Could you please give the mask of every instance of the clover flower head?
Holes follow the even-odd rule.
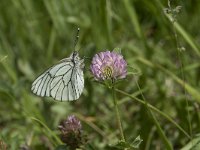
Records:
[[[60,124],[58,128],[62,131],[61,132],[66,134],[69,133],[74,132],[74,133],[82,131],[81,130],[82,126],[79,120],[73,115],[70,116]]]
[[[65,143],[70,147],[72,148],[76,148],[80,146],[83,142],[82,141],[82,126],[80,121],[73,115],[72,115],[67,118],[67,119],[62,122],[61,123],[58,127],[61,132],[61,140]]]
[[[104,80],[110,79],[114,80],[121,79],[125,78],[127,74],[127,64],[122,55],[119,53],[112,51],[104,51],[106,52],[101,52],[97,54],[93,57],[91,66],[90,66],[92,73],[94,76],[95,80],[101,81]]]

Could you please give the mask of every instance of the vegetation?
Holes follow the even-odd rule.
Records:
[[[199,67],[200,49],[199,45],[200,39],[199,21],[200,7],[198,0],[188,1],[178,0],[174,1],[146,0],[83,0],[40,0],[36,1],[18,0],[0,0],[0,7],[0,131],[0,148],[13,150],[21,148],[42,150],[47,149],[54,149],[63,144],[60,139],[58,127],[60,122],[73,114],[81,121],[83,131],[87,138],[85,149],[123,149],[133,142],[140,135],[142,141],[138,149],[183,149],[188,150],[198,146],[199,140],[198,136],[200,123],[199,105],[200,101],[200,84]],[[41,98],[31,93],[31,85],[35,78],[49,67],[71,54],[74,49],[74,40],[78,26],[80,29],[80,37],[77,47],[82,58],[86,56],[85,62],[86,66],[84,71],[85,85],[84,91],[79,100],[71,102],[61,102],[55,101],[51,98]],[[91,59],[97,52],[108,50],[120,50],[128,64],[128,77],[117,84],[115,89],[119,112],[126,143],[118,142],[120,138],[112,95],[112,90],[101,84],[94,82],[90,69]]]

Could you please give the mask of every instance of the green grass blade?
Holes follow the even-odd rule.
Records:
[[[148,103],[147,102],[148,107],[162,116],[177,127],[180,131],[186,135],[189,139],[191,138],[189,134],[179,125],[171,118],[167,115],[155,107]],[[142,100],[136,97],[132,96],[132,95],[125,92],[121,90],[117,89],[116,90],[116,91],[133,99],[144,105],[145,105],[145,102]]]
[[[139,56],[138,60],[150,67],[154,67],[159,69],[163,71],[164,73],[168,75],[178,83],[184,88],[186,89],[188,93],[192,95],[195,98],[193,99],[200,103],[200,95],[199,91],[194,88],[190,85],[182,80],[177,76],[173,73],[167,69],[158,64],[155,64],[151,62],[144,58],[140,57]]]
[[[133,25],[135,31],[138,37],[141,38],[143,37],[140,25],[138,19],[137,14],[134,8],[134,6],[132,6],[130,0],[123,0],[124,5],[127,12],[130,18],[131,22]]]
[[[49,135],[54,138],[54,139],[57,145],[58,144],[62,144],[61,140],[60,140],[56,134],[44,123],[40,120],[34,117],[30,117],[31,120],[35,121],[41,125],[43,126],[41,127],[44,127],[48,134]]]
[[[194,40],[190,34],[177,22],[174,22],[174,26],[179,34],[184,38],[186,42],[190,45],[197,55],[200,56],[200,50],[196,43],[195,44]],[[167,14],[166,13],[167,18],[171,21],[172,18],[171,15]]]

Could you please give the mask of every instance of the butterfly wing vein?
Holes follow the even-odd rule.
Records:
[[[44,97],[42,96],[52,97],[56,100],[64,101],[68,101],[75,100],[79,98],[83,90],[84,86],[83,70],[78,66],[74,65],[71,61],[66,61],[68,62],[62,62],[50,68],[42,74],[33,82],[31,90],[36,94],[36,95]]]

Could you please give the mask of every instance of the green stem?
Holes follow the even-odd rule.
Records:
[[[118,127],[120,132],[121,140],[124,141],[125,141],[124,134],[123,135],[122,125],[119,112],[118,108],[118,104],[117,103],[115,89],[116,91],[115,87],[114,82],[112,88],[112,93],[114,104],[115,110],[117,121]]]
[[[30,117],[31,120],[35,121],[41,125],[43,128],[44,126],[44,130],[45,128],[47,132],[44,133],[48,133],[47,136],[50,135],[51,137],[49,139],[56,145],[61,145],[62,143],[62,142],[56,134],[44,123],[40,120],[34,117]],[[51,138],[52,136],[54,138]]]
[[[181,54],[180,50],[181,46],[179,41],[178,39],[177,30],[176,32],[175,22],[177,21],[172,21],[174,22],[171,22],[173,26],[174,33],[176,44],[177,54],[180,64],[180,69],[181,77],[183,81],[184,97],[185,97],[187,116],[188,125],[189,125],[190,136],[193,137],[192,132],[191,120],[189,108],[189,101],[187,97],[187,94],[185,86],[186,78],[183,70],[184,66],[184,64],[181,58]],[[172,9],[170,5],[170,0],[168,0],[168,6],[171,10]],[[175,14],[172,15],[173,18],[173,15],[177,15]],[[171,12],[173,13],[173,11]]]
[[[159,134],[163,141],[166,147],[166,149],[171,150],[173,149],[171,144],[169,140],[167,138],[158,121],[151,110],[148,106],[148,104],[142,92],[141,91],[141,95],[143,99],[144,103],[145,106],[147,110],[152,118],[155,125]],[[140,92],[141,89],[136,79],[135,81],[137,86]]]
[[[173,124],[183,133],[190,139],[191,139],[190,135],[179,125],[171,118],[166,114],[155,107],[148,103],[147,102],[148,107],[159,114],[165,118]],[[133,99],[144,105],[145,105],[145,102],[142,100],[127,93],[121,90],[117,89],[115,89],[116,91]]]
[[[152,118],[154,123],[157,128],[158,132],[160,136],[163,140],[164,143],[166,147],[166,149],[171,150],[173,149],[171,144],[169,140],[167,138],[159,123],[154,115],[150,109],[148,109],[149,112]],[[146,105],[145,103],[146,107],[148,107],[147,104]]]

